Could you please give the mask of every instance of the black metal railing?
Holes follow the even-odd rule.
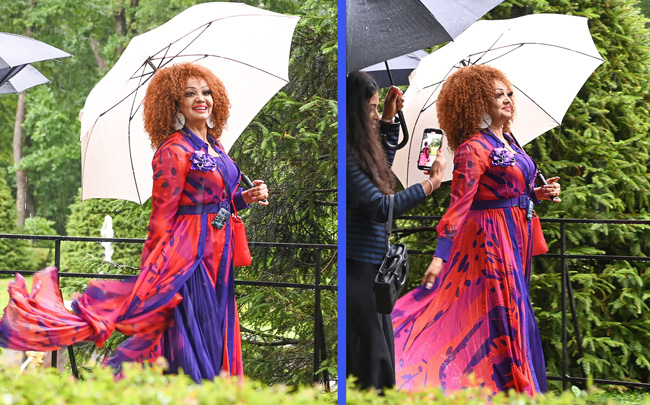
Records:
[[[330,374],[325,370],[319,379],[318,371],[322,363],[328,358],[321,304],[321,292],[326,291],[337,293],[338,289],[336,285],[321,284],[321,274],[323,270],[322,255],[323,251],[337,250],[337,245],[331,244],[256,242],[250,241],[248,245],[252,248],[266,248],[311,249],[314,253],[314,263],[313,267],[314,283],[300,283],[245,280],[235,280],[235,285],[250,286],[261,286],[277,288],[288,288],[308,290],[314,290],[314,331],[313,382],[320,382],[329,390]],[[61,259],[61,242],[103,242],[120,243],[143,244],[145,240],[132,238],[108,238],[30,235],[0,234],[0,239],[11,239],[54,242],[54,266],[60,269]],[[64,270],[58,273],[60,277],[106,279],[124,279],[133,275],[125,274],[69,273]],[[78,379],[78,372],[73,347],[69,345],[68,350],[71,370],[74,376]],[[30,275],[37,272],[17,269],[0,270],[0,274],[11,275],[18,273],[25,275]],[[52,351],[51,358],[52,367],[56,367],[57,361],[57,351]]]
[[[583,385],[587,383],[588,378],[571,376],[568,371],[568,323],[567,318],[569,310],[571,312],[579,358],[584,358],[582,338],[578,324],[578,319],[569,270],[569,260],[617,261],[621,260],[637,262],[650,262],[650,257],[643,256],[571,254],[567,253],[567,232],[566,225],[571,224],[613,224],[636,225],[650,225],[650,220],[616,220],[594,219],[563,219],[541,218],[541,223],[552,223],[559,224],[559,245],[560,253],[549,253],[535,257],[545,260],[560,260],[561,278],[562,358],[562,376],[547,375],[548,380],[561,381],[563,389],[567,389],[570,382],[579,385]],[[604,379],[590,379],[594,384],[626,386],[636,388],[650,389],[650,383],[645,383]],[[392,233],[400,235],[408,235],[416,233],[435,231],[435,226],[425,226],[421,227],[395,228]],[[397,220],[407,220],[424,221],[437,224],[441,216],[401,216]],[[409,249],[409,254],[432,254],[434,251]]]

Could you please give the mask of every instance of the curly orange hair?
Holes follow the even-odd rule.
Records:
[[[500,70],[486,65],[475,65],[462,68],[455,72],[447,79],[442,88],[437,99],[437,114],[440,127],[445,131],[449,147],[454,150],[471,136],[479,131],[481,122],[495,96],[495,81],[501,81],[508,87],[508,91],[512,91],[512,85]],[[504,132],[510,132],[511,117],[505,124],[503,128]],[[515,104],[513,99],[511,104],[513,117],[515,112]]]
[[[192,63],[182,63],[159,69],[154,75],[148,87],[144,99],[144,126],[149,135],[153,148],[157,149],[167,138],[177,131],[174,127],[176,113],[179,111],[181,101],[184,96],[186,85],[190,78],[203,79],[212,92],[213,106],[211,117],[214,122],[214,128],[208,128],[208,134],[218,140],[229,117],[230,102],[224,85],[208,68]]]

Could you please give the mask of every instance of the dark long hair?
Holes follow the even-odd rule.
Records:
[[[347,154],[348,159],[357,163],[371,178],[377,187],[385,194],[393,194],[395,187],[395,179],[386,158],[385,152],[380,140],[378,125],[370,117],[369,99],[379,90],[376,82],[368,74],[361,72],[353,72],[347,76],[347,94],[346,98],[347,112],[346,122]]]

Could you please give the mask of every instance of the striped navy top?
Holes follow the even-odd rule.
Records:
[[[389,196],[382,193],[376,186],[369,175],[359,167],[358,163],[348,157],[346,161],[347,215],[346,221],[347,233],[347,258],[366,263],[381,264],[386,251],[386,223],[388,219],[389,203]],[[418,183],[395,194],[393,217],[395,218],[425,201],[426,195],[422,185]],[[387,135],[387,139],[392,143],[397,143],[399,132],[399,124],[391,124],[380,122],[380,130]],[[387,160],[392,167],[395,151],[387,151]]]

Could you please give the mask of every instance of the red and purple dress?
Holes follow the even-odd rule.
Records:
[[[516,153],[508,151],[500,140],[488,132],[474,135],[456,149],[455,154],[450,206],[437,227],[439,237],[435,256],[445,259],[442,270],[431,289],[420,286],[399,299],[392,314],[395,338],[396,388],[411,391],[423,390],[428,387],[440,387],[446,390],[456,390],[472,386],[483,386],[495,393],[503,390],[514,389],[532,396],[547,389],[545,366],[540,337],[529,295],[532,253],[531,223],[529,217],[534,199],[533,184],[536,173],[535,163],[505,134]]]
[[[154,177],[152,208],[147,239],[142,254],[140,274],[124,281],[91,281],[86,291],[73,297],[73,313],[65,309],[60,295],[56,268],[49,268],[34,275],[32,292],[27,291],[23,277],[19,275],[9,287],[10,301],[0,322],[0,346],[19,351],[31,350],[50,351],[89,339],[101,346],[115,329],[130,336],[106,363],[118,369],[123,361],[150,362],[165,355],[172,373],[181,369],[195,380],[212,379],[223,371],[231,375],[243,376],[239,323],[234,291],[233,244],[230,220],[226,220],[221,229],[211,224],[218,211],[247,208],[239,190],[241,172],[219,144],[210,140],[219,157],[207,156],[208,144],[184,128],[185,134],[178,132],[169,137],[157,150],[152,161]]]

